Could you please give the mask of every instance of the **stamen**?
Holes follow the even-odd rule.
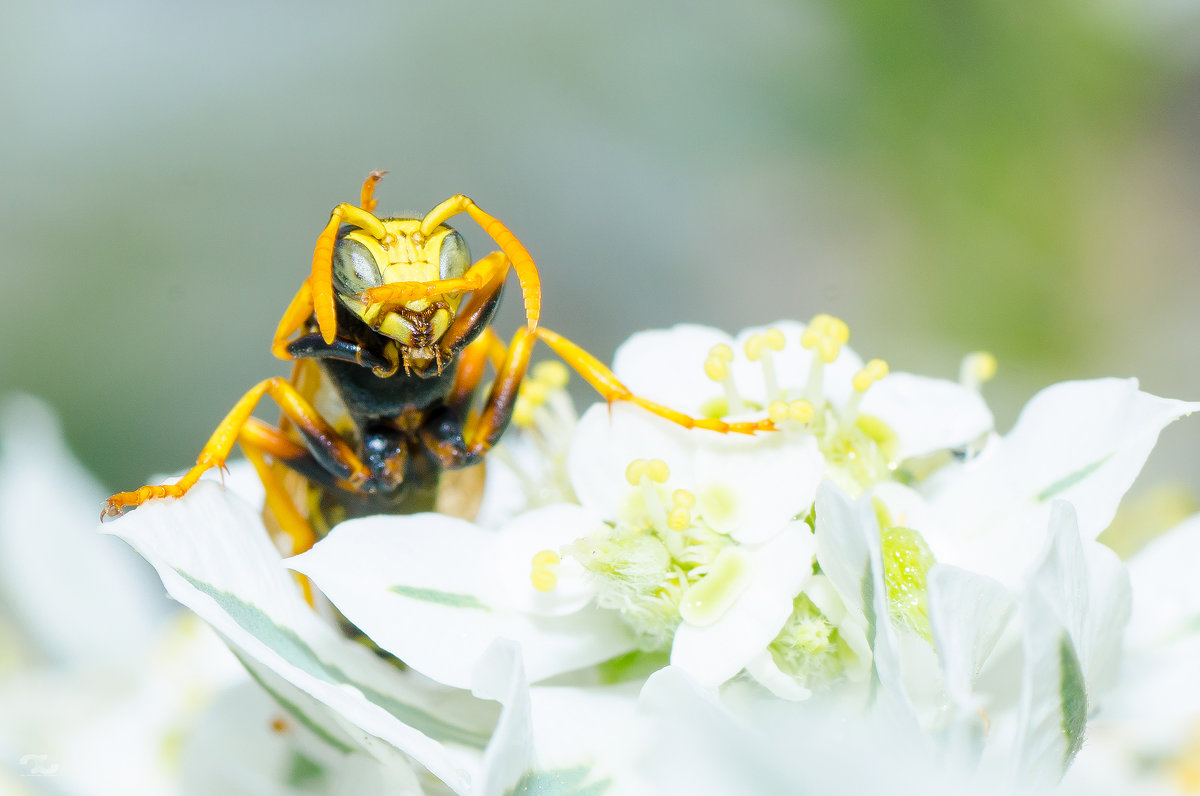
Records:
[[[994,378],[997,368],[997,362],[995,356],[989,352],[982,351],[969,354],[964,358],[960,367],[959,381],[963,386],[976,392],[980,392],[982,385]]]
[[[660,497],[656,484],[663,484],[669,479],[670,471],[665,462],[659,459],[646,460],[636,459],[629,464],[626,471],[626,479],[629,484],[640,489],[644,504],[653,526],[661,531],[669,527],[667,512]]]
[[[533,555],[531,573],[531,582],[535,590],[542,592],[552,591],[557,586],[557,569],[561,561],[559,554],[551,550],[543,550]]]
[[[790,402],[780,400],[774,401],[768,406],[768,416],[777,426],[786,422],[792,421],[801,425],[810,422],[815,414],[815,410],[811,402],[805,399],[798,399]]]
[[[517,399],[514,404],[511,420],[514,424],[520,428],[528,428],[532,427],[534,420],[533,413],[536,406],[524,396],[519,394]]]
[[[839,429],[844,432],[853,426],[857,420],[859,407],[864,393],[875,383],[888,375],[889,368],[886,362],[880,359],[872,359],[852,378],[852,384],[854,391],[843,407]]]
[[[693,493],[684,489],[679,489],[672,494],[673,507],[667,518],[667,524],[670,529],[676,531],[682,531],[691,524],[691,509],[695,504],[696,499]]]
[[[535,423],[535,416],[538,409],[545,405],[551,392],[565,387],[568,377],[565,367],[560,362],[546,361],[535,366],[530,376],[521,382],[511,421],[521,428],[531,428]]]
[[[825,401],[823,391],[823,366],[836,360],[842,347],[849,340],[849,330],[847,325],[839,319],[826,314],[819,314],[813,318],[801,337],[801,343],[804,348],[814,351],[808,382],[805,389],[805,397],[815,406],[823,405]]]
[[[855,391],[859,393],[865,392],[871,385],[885,377],[889,371],[887,363],[880,359],[873,359],[861,370],[855,374],[852,381],[852,385]]]
[[[722,384],[726,395],[727,409],[729,414],[742,414],[746,409],[745,403],[738,392],[731,376],[729,365],[733,360],[733,351],[730,346],[723,344],[718,344],[711,349],[704,365],[705,373],[709,378]]]
[[[747,340],[744,347],[747,358],[751,361],[760,361],[762,369],[765,388],[768,402],[777,399],[780,394],[771,351],[781,351],[786,343],[783,333],[778,329],[773,327],[760,334],[751,335]]]
[[[569,370],[563,363],[552,360],[545,360],[534,366],[532,373],[533,379],[551,389],[562,389],[566,387],[569,381]]]

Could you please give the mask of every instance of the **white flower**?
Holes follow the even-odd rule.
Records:
[[[963,384],[893,373],[878,359],[864,364],[845,346],[849,330],[838,320],[820,315],[807,326],[784,322],[735,337],[694,325],[638,335],[618,352],[615,374],[640,396],[699,417],[731,423],[772,421],[776,431],[740,436],[679,427],[630,404],[591,407],[576,424],[557,377],[544,369],[524,394],[509,451],[496,456],[491,500],[478,524],[432,514],[365,518],[340,524],[310,551],[285,561],[272,545],[254,507],[206,482],[178,501],[151,502],[110,527],[153,563],[171,594],[210,622],[289,715],[327,748],[378,761],[370,776],[418,788],[431,783],[420,770],[457,794],[497,794],[544,789],[652,793],[675,787],[782,792],[818,781],[830,789],[879,786],[836,765],[825,736],[882,744],[891,777],[922,777],[938,766],[972,789],[1053,785],[1079,750],[1088,717],[1114,679],[1130,594],[1122,564],[1095,540],[1164,426],[1197,406],[1142,394],[1132,380],[1059,384],[1034,397],[1011,434],[997,438],[978,390],[990,359],[971,358]],[[342,617],[378,649],[372,654],[304,602],[296,573],[309,577]],[[578,715],[599,718],[581,732]],[[823,741],[795,743],[797,731]],[[867,736],[845,729],[861,721]]]
[[[1134,603],[1126,638],[1126,654],[1111,695],[1088,730],[1088,740],[1066,780],[1092,792],[1166,794],[1194,792],[1200,777],[1200,691],[1196,687],[1196,674],[1200,669],[1200,588],[1194,571],[1200,557],[1200,516],[1192,516],[1147,545],[1128,560]]]
[[[462,520],[430,514],[401,517],[373,517],[344,523],[307,553],[288,560],[287,565],[308,576],[347,618],[381,647],[426,676],[451,687],[470,688],[476,663],[496,638],[515,640],[530,678],[536,681],[608,660],[634,649],[633,636],[614,613],[591,607],[592,586],[578,564],[569,559],[555,567],[556,588],[546,592],[536,590],[531,579],[534,558],[540,551],[564,548],[589,531],[593,522],[583,508],[561,504],[526,513],[494,533]]]
[[[219,640],[193,616],[170,612],[152,572],[122,544],[93,532],[104,491],[69,453],[50,408],[29,396],[0,398],[0,705],[0,749],[5,769],[21,779],[17,792],[29,785],[49,783],[55,791],[79,794],[167,794],[179,791],[182,773],[179,757],[194,724],[216,693],[245,677]],[[0,791],[7,784],[0,774]]]

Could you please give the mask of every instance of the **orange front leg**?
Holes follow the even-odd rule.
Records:
[[[223,467],[232,448],[252,420],[251,413],[263,395],[270,395],[279,405],[287,418],[307,440],[309,449],[322,465],[354,487],[366,482],[371,474],[353,449],[289,382],[281,378],[272,378],[259,383],[237,402],[214,432],[198,456],[196,464],[177,483],[165,485],[146,485],[135,491],[116,494],[107,501],[104,513],[108,516],[115,516],[130,507],[139,505],[152,498],[181,497],[196,483],[204,472],[215,467]]]
[[[464,212],[468,213],[498,245],[511,262],[522,289],[529,331],[536,329],[540,319],[541,295],[540,277],[532,257],[520,241],[499,221],[476,206],[470,198],[460,194],[444,201],[431,210],[422,220],[421,233],[428,238],[435,229],[455,215]]]
[[[508,272],[509,261],[506,255],[500,252],[495,252],[482,258],[470,267],[462,277],[458,278],[390,283],[363,291],[358,297],[370,305],[382,305],[386,307],[401,306],[418,299],[428,299],[451,293],[462,293],[479,291],[493,285],[497,290]]]
[[[713,418],[694,418],[634,394],[616,378],[615,374],[592,355],[571,341],[543,327],[539,327],[534,333],[549,345],[564,361],[583,376],[607,402],[618,400],[631,402],[657,415],[687,428],[699,428],[724,433],[730,432],[751,434],[760,431],[775,431],[774,423],[769,419],[752,422],[741,422],[729,423]]]
[[[319,235],[314,248],[311,275],[309,281],[315,313],[320,331],[326,343],[331,343],[336,335],[336,322],[335,301],[332,282],[332,256],[341,223],[347,223],[360,228],[380,240],[386,238],[387,233],[382,221],[366,210],[343,202],[333,209],[329,222]]]

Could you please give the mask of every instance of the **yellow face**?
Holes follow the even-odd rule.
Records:
[[[409,356],[419,359],[435,358],[434,348],[451,323],[461,302],[461,294],[446,294],[432,300],[424,298],[397,305],[366,304],[357,295],[371,288],[402,282],[431,282],[462,277],[470,265],[470,256],[465,242],[459,233],[442,224],[426,239],[420,232],[420,221],[413,219],[384,219],[382,223],[388,234],[381,240],[359,229],[352,230],[338,240],[333,253],[332,268],[333,286],[338,299],[367,325],[410,350]]]

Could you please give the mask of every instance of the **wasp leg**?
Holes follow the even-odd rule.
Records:
[[[621,400],[631,402],[657,415],[687,428],[699,428],[725,433],[750,433],[775,430],[774,423],[768,419],[752,422],[727,423],[716,418],[694,418],[634,394],[616,378],[615,374],[592,355],[569,340],[545,328],[538,328],[534,333],[549,345],[564,361],[583,376],[606,401]]]
[[[311,526],[299,510],[276,473],[264,459],[264,453],[283,463],[311,458],[307,450],[285,435],[282,431],[251,417],[239,435],[239,441],[247,458],[251,463],[264,487],[266,504],[281,529],[291,539],[293,555],[304,552],[314,545],[317,537]]]
[[[307,320],[314,312],[313,294],[310,281],[307,277],[285,311],[276,329],[271,349],[272,353],[278,358],[288,360],[293,358],[288,349],[288,339],[295,333],[303,328]]]
[[[503,366],[506,349],[503,343],[491,328],[485,328],[475,340],[464,348],[458,356],[458,366],[451,389],[446,399],[446,404],[460,410],[468,405],[482,379],[487,364],[489,360],[498,374]]]
[[[511,262],[522,289],[528,328],[532,331],[539,324],[541,303],[541,284],[536,265],[525,247],[501,222],[479,208],[469,197],[459,194],[444,201],[432,209],[422,220],[421,233],[428,238],[437,227],[459,213],[467,212],[496,243]]]
[[[331,344],[327,344],[319,334],[311,334],[298,338],[287,345],[287,351],[294,359],[331,359],[349,362],[378,371],[394,370],[398,363],[390,361],[382,356],[363,347],[359,344],[342,338],[336,338]]]
[[[332,256],[340,225],[345,222],[361,229],[381,240],[388,236],[382,221],[368,211],[343,202],[333,209],[329,222],[319,235],[315,246],[309,283],[312,293],[313,307],[321,333],[326,342],[332,343],[336,335],[336,312],[332,282]]]
[[[499,369],[485,405],[479,416],[470,419],[463,434],[467,451],[473,456],[481,456],[493,447],[510,421],[520,386],[525,374],[533,347],[537,339],[536,332],[524,327],[516,332]]]
[[[264,487],[266,504],[280,529],[291,541],[290,555],[297,555],[310,549],[316,543],[316,535],[311,525],[297,508],[292,497],[274,470],[264,457],[264,453],[271,455],[277,461],[287,463],[312,458],[305,448],[292,440],[281,430],[251,417],[239,436],[239,441],[247,458],[251,463]],[[315,606],[314,586],[308,578],[298,573],[293,574],[304,598],[310,606]]]
[[[484,291],[494,284],[498,290],[507,274],[509,266],[508,256],[500,252],[495,252],[480,259],[460,278],[440,279],[427,282],[417,281],[392,283],[368,289],[359,294],[359,298],[371,305],[396,306],[420,299],[428,299],[446,294]]]
[[[321,465],[356,488],[367,482],[371,473],[351,447],[288,381],[277,377],[260,382],[238,401],[212,435],[197,458],[197,463],[177,483],[166,485],[148,485],[131,492],[120,493],[111,497],[106,504],[105,515],[115,516],[125,508],[138,505],[155,497],[180,497],[188,491],[205,471],[214,467],[222,467],[230,451],[251,418],[251,413],[263,395],[270,395],[279,405],[288,419],[305,437],[307,448]]]
[[[472,278],[472,274],[477,268],[488,277],[478,288],[474,288],[470,298],[458,310],[453,321],[438,343],[443,359],[452,359],[467,345],[475,340],[489,328],[498,308],[508,268],[507,257],[498,251],[482,259],[469,270],[466,277]],[[492,261],[487,267],[483,267],[487,261]]]

